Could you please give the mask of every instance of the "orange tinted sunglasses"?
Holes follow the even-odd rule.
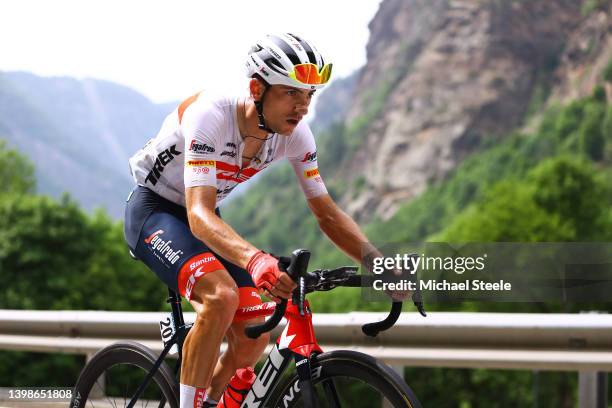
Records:
[[[294,70],[289,74],[290,77],[301,83],[311,85],[316,85],[323,84],[327,83],[330,78],[332,69],[332,63],[324,65],[320,71],[318,71],[318,67],[314,64],[310,63],[305,63],[303,64],[299,64],[294,66]]]

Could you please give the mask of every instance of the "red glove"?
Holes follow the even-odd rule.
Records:
[[[280,276],[281,272],[278,266],[278,259],[262,251],[259,251],[252,256],[246,267],[247,272],[251,275],[258,289],[265,289],[269,291],[276,285]]]

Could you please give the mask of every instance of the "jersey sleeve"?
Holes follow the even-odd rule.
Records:
[[[200,186],[217,186],[216,175],[216,165],[219,155],[219,141],[224,119],[222,113],[216,108],[212,102],[201,101],[185,110],[180,121],[180,126],[185,142],[184,184],[186,188]]]
[[[317,153],[316,146],[313,134],[309,127],[306,123],[300,123],[291,136],[288,142],[288,149],[287,156],[299,181],[301,187],[306,198],[310,199],[327,193],[327,189],[319,172],[317,161]]]

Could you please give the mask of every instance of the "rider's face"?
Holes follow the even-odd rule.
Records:
[[[264,113],[268,126],[273,129],[278,133],[286,135],[290,135],[293,131],[299,122],[307,113],[314,91],[301,89],[282,85],[272,85],[266,94],[264,102]]]

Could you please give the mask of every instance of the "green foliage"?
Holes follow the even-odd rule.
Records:
[[[88,217],[66,193],[59,201],[43,196],[32,195],[34,185],[33,166],[15,151],[6,150],[3,143],[0,147],[0,173],[6,181],[0,194],[0,301],[1,309],[80,310],[131,310],[154,311],[164,309],[165,287],[142,263],[133,261],[129,256],[124,241],[122,224],[112,220],[102,210]],[[72,386],[84,362],[83,356],[74,356],[2,351],[0,355],[0,386]],[[50,378],[49,373],[61,373]]]
[[[603,72],[603,79],[607,82],[612,82],[612,59],[610,59]]]
[[[0,185],[0,194],[12,193],[19,194],[26,194],[33,193],[35,189],[36,183],[34,176],[34,166],[28,159],[17,151],[12,149],[8,149],[5,140],[0,139],[0,179],[2,182]]]
[[[545,372],[512,370],[466,369],[440,368],[419,368],[405,367],[404,372],[404,377],[413,390],[418,390],[417,394],[423,406],[448,408],[453,407],[470,408],[474,407],[501,408],[512,406],[573,407],[577,397],[576,393],[577,377],[575,373],[563,372]],[[537,388],[532,385],[537,381],[539,385]]]
[[[561,220],[558,216],[546,213],[543,209],[538,207],[533,198],[533,191],[519,182],[503,181],[490,188],[479,203],[474,204],[458,215],[450,225],[438,235],[431,238],[432,241],[449,242],[517,242],[564,241],[571,239],[572,231]]]
[[[586,16],[601,8],[606,5],[606,0],[584,0],[584,1],[581,7],[581,15]]]
[[[549,214],[557,216],[574,231],[569,240],[578,241],[595,241],[609,239],[612,226],[603,224],[611,201],[610,187],[604,175],[597,172],[590,162],[565,156],[561,156],[546,161],[534,169],[529,175],[528,180],[533,183],[535,190],[533,197],[535,203]],[[547,238],[541,241],[551,240]]]
[[[604,160],[608,163],[612,163],[612,105],[607,108],[605,119],[602,124],[602,134],[604,138]]]
[[[114,222],[100,211],[90,219],[67,195],[59,202],[43,196],[13,195],[5,195],[0,202],[0,285],[4,288],[0,295],[0,308],[21,309],[161,310],[164,296],[163,286],[145,266],[130,259],[124,242],[121,224]]]
[[[599,162],[603,157],[604,141],[603,128],[602,124],[605,116],[605,106],[599,103],[592,103],[585,106],[583,113],[583,117],[578,131],[578,135],[580,142],[580,150],[592,159]]]
[[[612,225],[603,223],[609,207],[610,195],[605,181],[595,173],[593,168],[589,163],[562,156],[544,162],[530,172],[525,181],[510,180],[499,182],[486,191],[483,197],[464,211],[439,235],[432,237],[432,241],[461,242],[552,242],[575,241],[595,241],[606,237]]]

